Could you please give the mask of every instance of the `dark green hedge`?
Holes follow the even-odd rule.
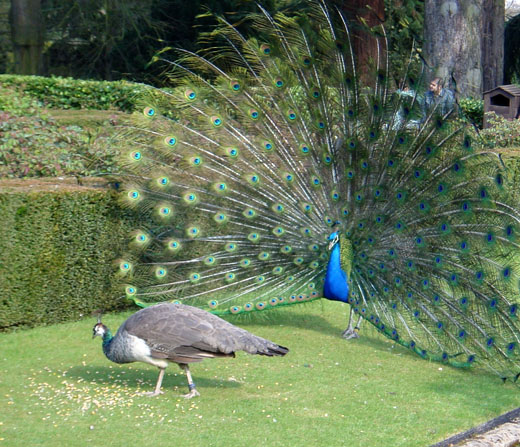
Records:
[[[119,253],[124,250],[130,226],[130,216],[119,207],[113,191],[90,190],[67,192],[0,192],[0,219],[3,235],[0,240],[0,330],[48,324],[77,319],[83,314],[87,315],[94,309],[114,310],[128,306],[114,273],[114,261]]]
[[[133,111],[142,94],[147,90],[146,86],[125,81],[101,81],[81,80],[70,78],[29,76],[9,75],[0,75],[0,83],[4,86],[10,86],[14,87],[24,94],[37,100],[48,108],[75,109],[92,109],[101,110],[116,109],[126,112]]]

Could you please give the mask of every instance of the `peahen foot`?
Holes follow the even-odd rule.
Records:
[[[190,399],[194,397],[200,396],[200,394],[196,389],[192,389],[188,394],[181,395],[186,399]]]
[[[200,394],[196,389],[195,383],[193,381],[190,370],[188,364],[180,364],[179,366],[185,371],[188,382],[189,391],[191,391],[187,394],[181,396],[185,398],[186,399],[190,399],[197,396],[200,396]]]
[[[348,327],[342,334],[342,338],[346,339],[346,340],[358,338],[360,337],[358,332],[359,330],[357,327],[355,328]]]
[[[149,392],[144,392],[140,394],[141,396],[154,397],[158,396],[165,393],[162,391],[153,391]]]
[[[154,390],[155,391],[142,393],[141,395],[150,397],[154,397],[164,393],[161,391],[161,387],[163,379],[165,372],[165,368],[159,368],[159,374],[156,385]]]

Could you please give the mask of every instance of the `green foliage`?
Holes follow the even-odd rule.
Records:
[[[0,330],[24,326],[42,325],[75,319],[95,308],[110,309],[121,309],[126,303],[121,297],[121,287],[115,279],[113,264],[114,258],[125,244],[130,226],[130,215],[119,207],[113,193],[101,190],[86,189],[72,192],[0,192],[0,213],[4,234],[0,241],[1,262],[0,267]]]
[[[194,31],[190,29],[200,2],[196,0],[191,1],[153,0],[91,0],[87,1],[75,0],[44,0],[42,7],[46,24],[46,47],[45,52],[49,73],[75,77],[111,80],[125,78],[142,80],[150,75],[147,65],[155,52],[174,36],[193,42]]]
[[[482,128],[483,122],[484,107],[484,103],[482,99],[466,98],[461,98],[458,103],[461,109],[462,113],[470,122],[475,124],[477,127]]]
[[[80,176],[106,174],[115,171],[118,152],[109,145],[107,136],[101,136],[74,125],[62,126],[50,117],[34,112],[32,116],[20,116],[6,112],[0,112],[0,177],[7,177]]]
[[[407,68],[411,55],[413,49],[421,53],[423,38],[424,8],[424,1],[420,0],[385,0],[385,11],[386,15],[384,24],[386,33],[389,43],[389,55],[391,67],[397,80],[401,79],[403,75],[397,67]]]
[[[49,73],[68,76],[111,80],[123,78],[144,81],[157,85],[163,82],[160,63],[150,65],[153,55],[164,47],[183,48],[193,51],[198,50],[197,39],[200,29],[213,25],[215,20],[207,16],[201,19],[197,17],[208,9],[220,15],[224,15],[232,22],[238,22],[249,12],[257,10],[255,2],[239,0],[94,0],[87,1],[75,0],[44,0],[42,7],[46,24],[46,43],[45,54]],[[275,1],[268,0],[261,2],[268,10]]]
[[[118,365],[106,360],[101,349],[101,339],[91,340],[94,317],[75,322],[0,335],[2,349],[0,391],[2,397],[1,436],[8,447],[67,445],[110,445],[115,447],[149,445],[165,447],[175,443],[184,447],[223,446],[315,447],[320,445],[358,447],[377,446],[400,447],[424,447],[484,422],[518,406],[518,391],[512,383],[503,384],[494,376],[479,374],[425,361],[379,335],[367,325],[362,328],[360,339],[347,342],[339,336],[346,324],[347,305],[323,300],[317,303],[275,312],[272,323],[264,326],[254,321],[239,326],[290,348],[290,352],[283,358],[269,358],[238,353],[235,359],[209,359],[192,367],[191,372],[202,397],[186,401],[179,395],[187,392],[186,378],[174,363],[167,369],[163,384],[163,395],[152,399],[138,394],[152,389],[157,378],[157,368],[139,363]],[[114,331],[130,314],[106,314],[102,320]]]
[[[105,81],[88,81],[69,78],[7,75],[0,75],[0,82],[3,87],[12,87],[28,97],[25,101],[35,100],[45,107],[67,109],[92,109],[101,110],[116,109],[121,111],[130,112],[134,110],[136,101],[139,101],[140,96],[147,90],[146,86],[124,81],[109,82]]]
[[[0,83],[0,111],[7,112],[11,114],[31,116],[39,113],[42,104],[36,99],[26,95],[19,91],[14,86],[7,87]]]
[[[67,112],[67,124],[63,125],[42,109],[42,101],[27,95],[18,89],[25,79],[40,81],[44,78],[14,76],[5,78],[19,82],[19,85],[0,86],[0,177],[80,176],[90,176],[110,173],[115,171],[118,152],[110,142],[118,119],[114,115],[108,120],[108,113],[101,122],[95,122],[93,126],[84,125],[84,121],[73,115],[81,112]],[[96,114],[89,113],[89,117]]]
[[[495,148],[520,147],[520,119],[508,120],[492,112],[485,115],[490,118],[487,120],[490,126],[480,132],[481,140],[481,144],[486,147]]]

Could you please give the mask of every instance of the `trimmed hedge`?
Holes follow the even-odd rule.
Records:
[[[126,112],[133,112],[140,98],[149,88],[142,84],[138,84],[125,81],[103,81],[81,80],[70,78],[29,76],[9,75],[0,75],[0,82],[4,87],[12,86],[23,94],[35,99],[45,106],[50,108],[73,109],[90,109],[101,110],[116,109]]]
[[[118,205],[114,191],[86,189],[82,191],[66,192],[0,192],[0,215],[4,235],[0,241],[0,330],[42,325],[77,319],[83,315],[87,315],[94,309],[113,310],[128,306],[128,302],[123,298],[122,288],[115,275],[114,262],[119,252],[124,250],[131,225],[131,216]]]

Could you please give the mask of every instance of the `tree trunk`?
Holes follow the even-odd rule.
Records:
[[[344,0],[341,5],[341,9],[352,24],[351,29],[351,37],[354,54],[356,55],[357,67],[358,73],[361,79],[369,84],[374,81],[373,70],[379,64],[383,63],[386,57],[386,48],[383,42],[372,35],[366,30],[366,26],[371,28],[383,24],[385,19],[385,15],[384,0]]]
[[[42,74],[42,56],[44,37],[43,17],[41,11],[41,0],[11,0],[11,7],[9,15],[9,19],[11,27],[11,34],[14,52],[15,64],[15,73],[33,75],[38,74]]]
[[[504,0],[425,0],[424,55],[426,61],[434,71],[434,76],[438,76],[444,79],[449,87],[453,89],[460,95],[480,98],[484,89],[492,88],[498,83],[502,82],[503,52]]]
[[[505,5],[504,1],[490,0],[484,0],[483,28],[482,37],[482,55],[483,77],[483,91],[490,90],[503,83],[504,67],[504,42],[505,20]]]

